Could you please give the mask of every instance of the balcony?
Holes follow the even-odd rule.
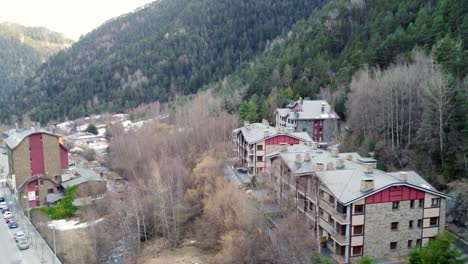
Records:
[[[320,207],[325,211],[331,215],[334,220],[341,224],[349,224],[349,220],[347,220],[347,216],[346,213],[342,213],[335,210],[334,205],[332,205],[326,201],[322,199],[320,199]]]
[[[348,222],[346,214],[337,212],[336,211],[333,215],[332,213],[332,218],[336,221],[341,224],[349,224],[349,220]]]
[[[325,220],[323,218],[319,217],[319,225],[326,231],[328,232],[326,233],[333,234],[334,232],[334,230],[332,224],[331,224]]]
[[[248,155],[252,155],[251,156],[255,154],[255,153],[254,149],[248,149]]]
[[[349,244],[347,241],[345,236],[337,232],[333,232],[332,235],[332,237],[338,244],[343,246]]]

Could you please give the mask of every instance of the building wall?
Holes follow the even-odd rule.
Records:
[[[27,179],[31,176],[31,172],[30,147],[29,140],[23,140],[16,148],[12,150],[13,162],[14,166],[13,173],[15,176],[16,186],[14,186],[16,189]]]
[[[44,162],[45,174],[48,176],[53,177],[57,176],[61,174],[60,148],[59,141],[58,137],[46,134],[42,134],[42,138],[44,158]]]
[[[60,157],[61,169],[67,169],[69,168],[68,153],[67,149],[62,145],[60,145]]]
[[[417,221],[423,217],[423,209],[418,207],[416,203],[414,208],[410,208],[410,201],[400,201],[399,205],[399,209],[392,209],[392,202],[365,204],[364,239],[364,249],[363,254],[376,258],[387,256],[403,256],[408,254],[411,249],[408,248],[408,240],[413,240],[412,245],[415,246],[417,239],[421,239],[422,229],[417,227]],[[398,222],[398,231],[391,231],[391,222]],[[397,242],[397,246],[396,250],[390,250],[390,242]],[[409,221],[413,219],[413,228],[409,228]]]
[[[308,133],[311,138],[313,138],[314,129],[313,126],[313,120],[298,120],[296,128],[296,132],[304,132]]]
[[[44,174],[45,174],[44,158],[44,154],[42,138],[42,134],[32,134],[34,135],[30,135],[28,139],[24,139],[23,141],[29,140],[30,147],[31,169],[31,175]]]
[[[325,119],[324,122],[322,129],[323,129],[323,141],[326,142],[330,142],[335,139],[336,139],[338,128],[338,120],[332,119]]]

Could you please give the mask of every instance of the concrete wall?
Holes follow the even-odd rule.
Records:
[[[52,177],[57,176],[61,174],[60,148],[59,144],[59,140],[57,137],[46,134],[42,134],[42,139],[44,155],[44,166],[46,175]]]
[[[313,136],[313,131],[314,133],[313,124],[313,120],[298,120],[296,130],[296,132],[307,132],[312,139]]]
[[[422,230],[417,227],[418,219],[422,219],[423,215],[423,209],[417,207],[410,209],[410,201],[400,201],[399,209],[395,210],[392,209],[392,202],[371,204],[366,204],[365,209],[364,238],[364,254],[372,257],[395,256],[403,256],[408,254],[411,249],[408,248],[408,240],[412,240],[413,248],[416,244],[416,240],[421,238]],[[398,231],[391,231],[391,222],[398,222]],[[390,250],[390,242],[398,242],[396,250]],[[413,219],[413,228],[409,228],[409,221]]]
[[[338,124],[338,120],[330,119],[326,119],[324,120],[323,131],[323,141],[326,142],[331,142],[331,141],[336,139],[337,127],[336,127]]]

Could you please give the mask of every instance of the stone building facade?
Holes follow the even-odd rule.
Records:
[[[34,207],[47,205],[46,200],[47,194],[60,192],[60,186],[62,170],[68,168],[68,151],[61,141],[60,136],[44,131],[37,131],[30,129],[24,129],[10,133],[5,140],[9,163],[8,187],[16,194],[19,201],[25,207]]]
[[[446,199],[450,197],[438,191],[414,171],[389,173],[375,169],[376,161],[369,158],[362,158],[356,153],[338,153],[338,149],[333,147],[328,151],[318,150],[315,143],[311,146],[298,145],[267,155],[267,172],[265,180],[273,195],[284,210],[297,211],[310,226],[311,232],[319,241],[323,250],[330,250],[333,258],[339,263],[353,263],[364,255],[376,258],[387,257],[398,257],[407,255],[412,248],[418,245],[425,245],[444,229]]]

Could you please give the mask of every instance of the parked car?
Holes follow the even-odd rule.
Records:
[[[10,211],[8,207],[6,208],[1,208],[0,211],[2,215],[7,211]]]
[[[9,211],[5,211],[4,215],[3,213],[3,218],[6,219],[12,218],[13,216],[11,212],[12,211],[7,210]]]
[[[246,168],[242,167],[238,167],[237,170],[239,173],[247,173],[248,172]]]
[[[24,250],[29,248],[29,244],[27,239],[25,238],[21,238],[23,239],[20,239],[16,242],[18,249],[23,250]]]
[[[12,217],[10,218],[5,219],[5,222],[8,224],[13,221],[14,221],[16,220]]]
[[[0,209],[8,208],[8,206],[4,197],[0,197]]]
[[[21,239],[26,239],[26,234],[24,232],[20,231],[19,231],[15,233],[14,236],[15,241],[17,241]]]
[[[10,221],[8,224],[8,228],[11,229],[18,228],[18,225],[16,221],[14,220]]]

